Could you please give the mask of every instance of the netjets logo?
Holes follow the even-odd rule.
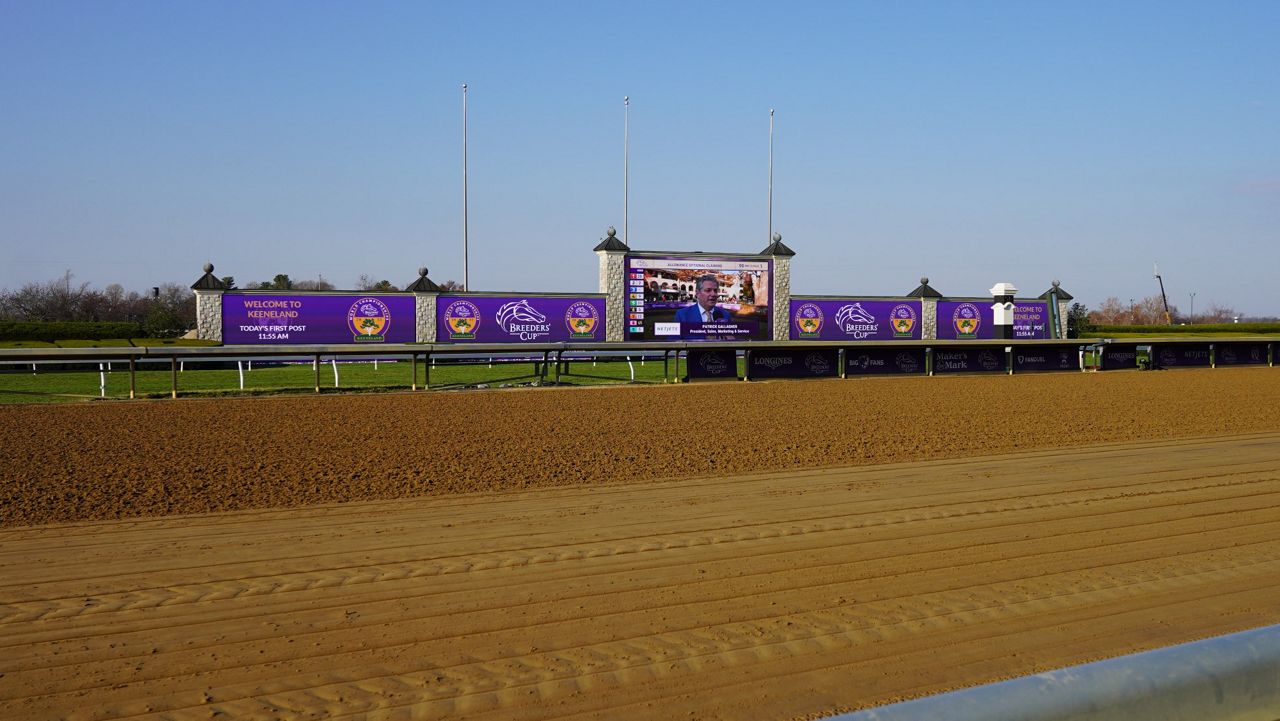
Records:
[[[550,331],[550,326],[545,315],[532,307],[527,299],[502,304],[496,312],[495,318],[503,331],[522,340],[537,340],[543,337],[549,337]]]

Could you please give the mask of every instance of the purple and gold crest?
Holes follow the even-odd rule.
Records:
[[[480,324],[481,314],[477,305],[467,300],[457,300],[447,306],[444,313],[444,318],[449,330],[449,338],[455,340],[471,340],[475,338],[476,330]]]
[[[976,339],[981,323],[980,312],[977,306],[971,303],[962,303],[954,310],[952,320],[957,339]]]
[[[352,333],[354,342],[384,342],[386,334],[390,326],[391,316],[389,308],[381,300],[371,297],[365,297],[357,300],[352,304],[347,314],[347,326]]]
[[[793,319],[800,338],[815,338],[819,337],[824,320],[823,312],[818,305],[811,303],[805,303],[796,308]]]
[[[917,320],[915,311],[910,305],[900,304],[893,307],[890,313],[890,323],[894,337],[903,337],[907,338],[912,337],[912,332]]]
[[[570,333],[570,337],[574,339],[594,339],[599,317],[595,306],[587,302],[580,301],[574,303],[567,308],[565,315],[565,321]]]

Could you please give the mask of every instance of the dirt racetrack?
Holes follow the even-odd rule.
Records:
[[[804,718],[1280,622],[1280,369],[896,379],[575,390],[126,403],[1,408],[0,718]]]

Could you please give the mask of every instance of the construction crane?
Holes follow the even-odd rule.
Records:
[[[1164,316],[1167,325],[1172,325],[1172,322],[1166,295],[1161,276],[1158,269],[1158,264],[1154,264],[1154,277],[1159,283],[1164,310]]]

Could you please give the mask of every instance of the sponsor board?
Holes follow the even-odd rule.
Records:
[[[415,299],[412,295],[308,294],[258,294],[224,293],[222,297],[223,342],[228,345],[346,344],[410,343],[416,341]]]
[[[790,306],[790,340],[860,341],[891,340],[919,340],[921,336],[921,305],[919,301],[871,300],[792,300]]]
[[[481,296],[441,295],[437,300],[437,323],[436,340],[442,342],[482,342],[503,343],[584,342],[604,340],[605,299],[589,297]]]
[[[1161,367],[1208,367],[1211,363],[1209,344],[1200,344],[1158,345],[1152,347],[1152,357],[1156,366]]]
[[[935,374],[950,373],[969,373],[1006,372],[1006,366],[1004,346],[998,347],[974,348],[935,348],[933,352],[933,370]]]
[[[698,350],[689,350],[686,357],[688,377],[692,379],[738,379],[736,352],[731,349],[716,349]]]
[[[1050,346],[1013,346],[1013,366],[1015,372],[1059,371],[1064,370],[1079,370],[1080,361],[1078,348],[1074,347]]]
[[[937,306],[937,339],[988,340],[995,338],[994,317],[990,302],[968,301],[938,301]],[[1012,339],[1040,340],[1049,338],[1048,306],[1046,302],[1026,301],[1015,301],[1012,334]]]
[[[1103,346],[1098,364],[1101,370],[1130,369],[1137,367],[1137,346],[1128,344],[1116,345],[1110,344]]]
[[[924,373],[925,369],[925,350],[921,348],[870,348],[853,347],[845,349],[845,375],[904,374]]]
[[[1221,343],[1214,346],[1215,365],[1239,365],[1266,364],[1268,356],[1266,344],[1256,343]]]
[[[835,377],[839,376],[838,355],[837,349],[807,349],[766,350],[754,349],[750,353],[749,374],[750,378],[808,378]]]

